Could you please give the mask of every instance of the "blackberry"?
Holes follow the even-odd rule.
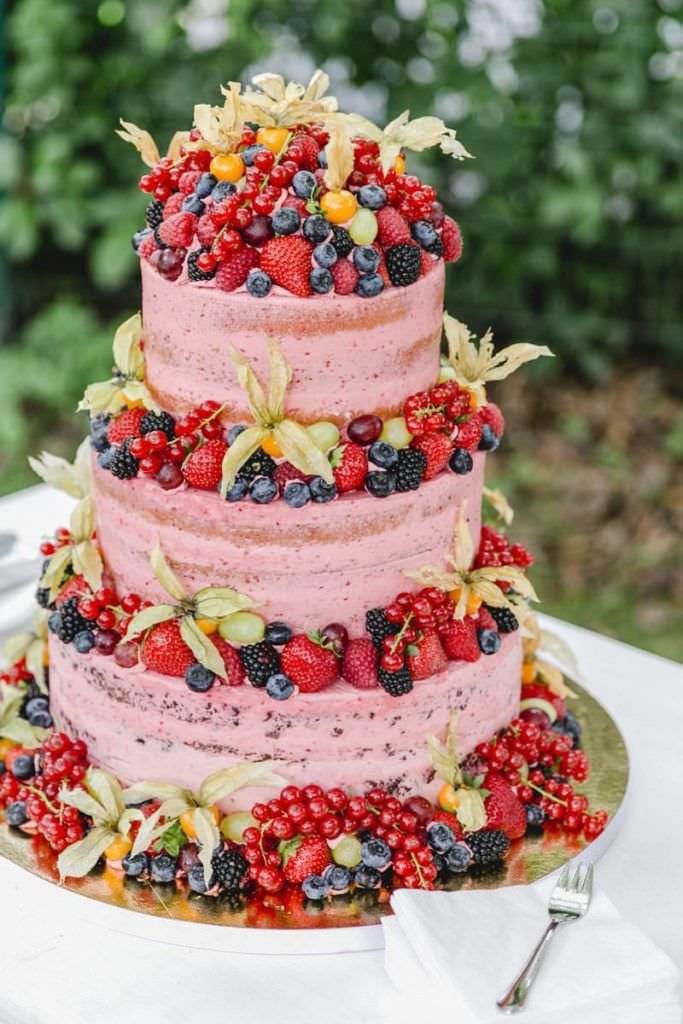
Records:
[[[153,229],[157,228],[163,220],[163,203],[155,199],[150,202],[145,211],[145,220],[149,227]]]
[[[340,258],[344,258],[350,254],[354,247],[354,243],[347,229],[340,226],[333,226],[331,242]]]
[[[412,284],[419,279],[421,269],[421,260],[420,247],[413,243],[400,243],[388,248],[385,252],[385,259],[388,273],[393,286],[404,287]]]
[[[147,411],[140,421],[140,431],[143,436],[153,431],[162,431],[170,441],[175,438],[175,420],[168,412],[161,412]]]
[[[54,602],[50,602],[50,592],[49,588],[44,588],[38,587],[35,594],[35,599],[40,608],[49,608],[54,607]]]
[[[243,880],[248,868],[248,862],[237,849],[218,849],[213,855],[211,863],[215,879],[223,891],[230,892],[236,892],[241,888]]]
[[[510,848],[510,841],[502,830],[483,830],[469,835],[466,841],[472,853],[474,865],[485,866],[496,864],[504,858]]]
[[[580,746],[582,728],[580,724],[574,715],[567,710],[564,717],[557,720],[552,727],[553,731],[571,739],[574,747],[576,748]]]
[[[130,439],[121,444],[116,450],[109,465],[110,472],[116,477],[120,479],[129,479],[137,476],[139,468],[139,460],[132,455],[129,450]]]
[[[377,670],[378,680],[387,693],[394,697],[405,695],[412,690],[413,686],[412,678],[409,669],[405,666],[395,672],[388,672],[379,665]]]
[[[395,635],[400,629],[400,624],[389,622],[382,607],[369,610],[366,614],[366,629],[377,648],[381,646],[382,641],[386,636]]]
[[[213,279],[217,269],[206,271],[201,270],[197,265],[197,257],[204,252],[209,250],[206,248],[199,248],[189,253],[187,260],[187,264],[188,276],[191,281],[208,281]]]
[[[251,482],[256,478],[261,476],[272,477],[276,467],[276,462],[262,449],[260,448],[250,456],[240,469],[238,474],[239,478]]]
[[[75,597],[71,597],[64,602],[60,607],[59,613],[60,617],[60,623],[56,634],[61,641],[65,643],[70,643],[79,632],[89,629],[90,624],[79,612],[77,607],[78,599]]]
[[[415,490],[419,487],[423,479],[427,465],[427,458],[422,451],[412,448],[404,448],[399,451],[398,460],[395,471],[396,477],[396,491],[401,492]]]
[[[240,647],[239,656],[246,673],[253,686],[261,688],[265,687],[269,678],[280,671],[280,657],[272,645],[265,641],[261,641],[257,643]]]
[[[515,631],[519,628],[519,624],[518,620],[512,611],[505,607],[495,607],[486,605],[486,607],[497,626],[500,633],[507,633]]]

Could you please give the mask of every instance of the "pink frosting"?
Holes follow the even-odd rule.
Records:
[[[318,694],[300,694],[279,704],[248,684],[238,689],[216,684],[208,694],[191,693],[182,681],[135,668],[122,670],[112,659],[96,654],[82,655],[50,636],[51,705],[58,727],[87,741],[93,760],[127,782],[159,779],[194,788],[211,772],[238,762],[274,758],[282,774],[295,785],[316,781],[326,787],[341,785],[356,789],[379,783],[400,792],[424,792],[432,796],[438,785],[431,770],[425,742],[430,733],[443,739],[452,710],[457,713],[458,747],[462,757],[510,721],[517,710],[522,653],[520,633],[507,634],[498,653],[472,663],[451,662],[443,673],[416,684],[412,693],[396,699],[379,689],[360,691],[341,681]],[[242,791],[234,803],[244,806],[261,794]]]
[[[429,273],[407,288],[390,288],[374,299],[333,295],[318,296],[303,300],[280,290],[261,301],[243,291],[228,293],[183,281],[167,282],[143,259],[142,270],[146,371],[147,383],[162,407],[177,415],[209,399],[227,403],[231,422],[240,422],[246,416],[246,406],[228,353],[231,345],[250,357],[259,373],[267,370],[267,336],[276,337],[295,375],[288,393],[288,411],[305,422],[326,418],[342,422],[360,413],[397,411],[408,394],[434,385],[438,372],[445,267],[440,260]]]
[[[133,591],[158,602],[168,600],[149,567],[149,555],[157,541],[191,593],[207,585],[229,585],[253,598],[267,620],[285,620],[296,629],[320,628],[330,622],[342,622],[357,633],[363,631],[365,611],[387,603],[400,591],[414,588],[402,570],[441,562],[451,543],[455,513],[465,501],[474,541],[478,544],[485,455],[475,452],[473,471],[465,477],[447,471],[421,486],[417,492],[396,493],[381,501],[364,493],[348,494],[328,504],[310,503],[302,509],[292,509],[282,500],[261,507],[249,500],[227,504],[217,493],[188,489],[165,492],[146,478],[120,481],[94,464],[94,492],[96,497],[98,538],[108,566],[114,574],[120,593]]]

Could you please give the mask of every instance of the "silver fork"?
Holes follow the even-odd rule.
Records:
[[[580,862],[573,871],[566,865],[549,899],[548,911],[551,919],[544,933],[530,957],[518,976],[507,991],[497,1002],[498,1009],[508,1014],[520,1011],[523,1007],[529,991],[538,973],[546,950],[552,936],[560,925],[580,919],[587,911],[592,894],[593,874],[593,865],[584,866]]]

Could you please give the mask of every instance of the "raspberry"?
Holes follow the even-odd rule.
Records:
[[[460,620],[452,620],[439,629],[439,633],[442,645],[449,659],[473,662],[479,659],[481,653],[479,646],[474,620],[470,618],[464,618]]]
[[[309,297],[312,293],[309,279],[313,246],[301,236],[297,235],[275,237],[267,242],[262,249],[261,266],[276,284],[301,297]]]
[[[219,229],[214,223],[208,215],[203,215],[198,219],[196,231],[197,237],[202,246],[210,247],[213,243],[218,233]]]
[[[375,647],[371,639],[363,637],[352,639],[348,642],[344,655],[342,674],[344,679],[354,687],[362,689],[379,687],[377,672],[377,657]]]
[[[295,145],[303,151],[304,159],[302,166],[312,171],[318,169],[318,156],[320,148],[314,139],[309,135],[302,132],[295,135],[290,144]]]
[[[481,420],[478,413],[473,413],[465,423],[459,424],[457,434],[455,440],[455,444],[458,448],[470,451],[475,451],[478,447],[481,438],[482,426]]]
[[[170,217],[180,212],[184,197],[180,192],[176,192],[165,202],[163,209],[163,220],[166,220]]]
[[[478,410],[479,417],[482,423],[490,426],[495,435],[499,438],[503,436],[505,425],[504,417],[500,409],[495,403],[489,402]]]
[[[403,243],[408,243],[412,241],[411,231],[408,223],[394,207],[386,206],[375,213],[378,225],[377,240],[381,246],[385,248]]]
[[[201,176],[202,172],[197,170],[195,171],[187,171],[182,174],[178,183],[179,193],[182,193],[182,198],[187,195],[191,194],[195,189],[197,182]]]
[[[286,461],[277,465],[273,472],[272,477],[278,485],[279,492],[282,495],[287,484],[292,481],[300,481],[307,482],[311,478],[303,473],[290,463]]]
[[[216,633],[212,635],[211,640],[221,656],[227,673],[227,685],[232,686],[242,686],[245,682],[245,672],[237,650],[233,647]],[[221,683],[226,681],[220,679]]]
[[[258,264],[258,254],[255,249],[245,246],[222,261],[218,268],[215,279],[217,287],[228,292],[233,291],[245,282],[250,270]]]
[[[437,262],[435,258],[423,249],[421,252],[421,263],[420,276],[424,276],[431,271]]]
[[[172,248],[185,248],[189,246],[194,236],[197,222],[197,216],[187,211],[174,214],[163,222],[157,230],[160,238],[166,245]]]
[[[352,263],[346,259],[339,259],[331,269],[332,276],[334,281],[334,289],[337,294],[346,295],[353,293],[357,283],[359,275]]]
[[[443,256],[445,262],[456,262],[460,257],[462,253],[463,243],[462,238],[458,224],[451,217],[445,216],[442,230]]]
[[[190,486],[205,490],[216,490],[222,478],[222,460],[228,448],[226,443],[220,439],[208,440],[189,455],[182,467],[183,477]]]
[[[141,422],[146,414],[146,410],[141,408],[134,408],[124,412],[111,421],[107,429],[107,438],[111,444],[121,444],[130,438],[139,437],[141,433]]]
[[[476,621],[477,629],[481,630],[483,629],[497,631],[498,627],[496,620],[486,606],[482,604],[476,617]]]
[[[149,261],[153,254],[159,250],[153,234],[146,236],[140,244],[137,250],[139,256]]]
[[[452,443],[446,435],[438,433],[426,434],[421,437],[415,438],[411,443],[411,447],[423,453],[426,457],[427,463],[423,479],[430,480],[443,470],[447,464],[452,450]]]

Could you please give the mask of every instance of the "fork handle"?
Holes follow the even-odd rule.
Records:
[[[510,1014],[519,1011],[523,1008],[527,995],[538,973],[547,947],[555,931],[563,921],[554,919],[551,920],[534,950],[518,976],[507,991],[497,1002],[497,1006],[502,1012]]]

